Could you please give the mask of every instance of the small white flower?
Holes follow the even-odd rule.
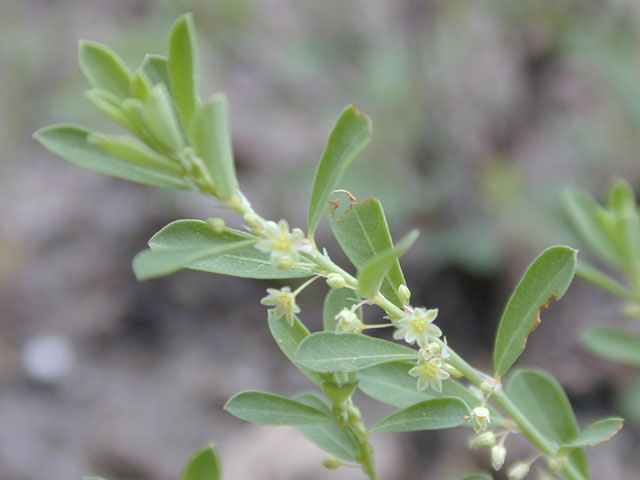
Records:
[[[530,464],[527,462],[519,461],[514,464],[508,469],[507,474],[509,480],[522,480],[529,472],[530,468]]]
[[[335,319],[338,321],[336,327],[336,333],[360,333],[365,327],[365,326],[356,313],[346,307],[336,315]]]
[[[285,269],[292,268],[300,253],[310,251],[310,245],[303,232],[297,228],[290,232],[288,223],[283,219],[277,223],[270,221],[265,222],[262,236],[255,245],[258,250],[270,254],[270,262],[278,268]]]
[[[432,323],[438,315],[438,309],[426,309],[421,307],[413,309],[407,309],[405,315],[396,322],[398,328],[392,336],[396,339],[403,339],[408,343],[412,344],[417,341],[419,346],[424,347],[428,345],[430,337],[439,337],[443,334],[439,327]]]
[[[285,317],[289,325],[293,326],[295,317],[295,314],[301,311],[295,302],[295,296],[291,291],[289,287],[283,287],[281,290],[269,288],[267,290],[268,295],[261,300],[261,304],[274,307],[272,310],[277,318]]]
[[[474,425],[473,427],[475,432],[479,433],[486,430],[490,419],[490,412],[486,407],[482,406],[480,407],[476,407],[472,412],[471,416],[474,421]]]
[[[494,470],[499,471],[504,464],[505,459],[506,455],[506,448],[502,445],[494,445],[491,450],[491,463]]]
[[[442,392],[442,380],[449,378],[450,374],[443,368],[442,361],[440,358],[435,357],[428,360],[420,359],[416,365],[407,372],[412,376],[417,377],[417,390],[422,391],[430,386],[435,390],[440,393]]]

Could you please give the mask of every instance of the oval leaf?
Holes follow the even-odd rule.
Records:
[[[401,410],[379,421],[370,431],[377,433],[400,432],[410,431],[432,430],[452,428],[462,425],[466,422],[470,412],[466,404],[458,398],[444,397],[424,401]]]
[[[257,240],[251,239],[246,239],[238,241],[225,243],[201,248],[166,249],[154,250],[149,249],[139,253],[133,260],[133,269],[136,275],[137,279],[141,281],[168,275],[199,261],[203,261],[250,247]]]
[[[191,121],[189,128],[189,137],[198,155],[204,162],[214,182],[215,189],[221,199],[228,199],[235,193],[238,187],[231,144],[231,139],[228,126],[227,101],[223,94],[215,95],[197,110]]]
[[[640,367],[640,337],[617,329],[602,327],[589,329],[583,336],[582,341],[583,345],[593,353],[603,358],[627,365]]]
[[[239,393],[230,398],[223,408],[236,417],[249,422],[262,425],[279,426],[302,426],[329,422],[333,422],[333,418],[325,413],[315,408],[285,397],[265,392],[249,391]]]
[[[314,182],[310,201],[308,219],[308,232],[313,234],[324,210],[330,194],[335,190],[340,179],[347,167],[369,142],[371,137],[371,123],[369,117],[356,109],[355,105],[348,105],[340,114],[331,133],[315,174]]]
[[[229,254],[196,261],[185,267],[191,269],[246,278],[269,279],[301,278],[311,276],[312,272],[306,269],[296,268],[285,270],[277,269],[270,263],[268,254],[259,251],[253,247],[247,247]],[[200,248],[244,240],[252,237],[246,233],[231,229],[227,229],[221,234],[217,234],[210,229],[206,222],[198,220],[178,220],[167,225],[153,236],[148,242],[152,250]]]
[[[277,317],[273,310],[268,310],[268,323],[269,329],[277,345],[287,358],[291,361],[313,382],[317,385],[321,386],[323,379],[322,375],[294,363],[294,355],[301,341],[309,335],[309,331],[299,319],[294,316],[294,324],[290,325],[284,316]]]
[[[192,116],[198,105],[198,80],[199,76],[195,32],[192,15],[187,13],[176,20],[169,35],[168,58],[168,70],[173,94],[175,99],[180,118],[185,128],[189,125]]]
[[[359,334],[339,334],[328,332],[319,332],[309,336],[302,341],[295,355],[296,362],[312,370],[319,372],[346,372],[355,371],[376,365],[395,361],[416,359],[417,352],[410,348],[383,340]]]
[[[189,458],[180,476],[180,480],[219,480],[222,478],[221,471],[221,464],[216,446],[212,444],[199,450]]]
[[[115,156],[126,160],[134,164],[158,170],[163,170],[173,175],[182,177],[182,173],[180,165],[172,160],[156,152],[145,145],[129,137],[122,136],[95,134],[91,134],[86,138],[89,144],[94,145],[107,152]]]
[[[117,54],[111,49],[105,45],[96,42],[86,41],[79,42],[78,61],[81,69],[88,81],[93,87],[102,89],[113,93],[121,99],[125,98],[129,96],[129,88],[131,77],[131,71]]]
[[[529,421],[549,440],[559,446],[570,442],[578,436],[579,430],[571,405],[561,385],[552,377],[544,372],[535,370],[519,370],[511,377],[505,389],[507,395]],[[576,449],[570,453],[569,459],[581,472],[587,479],[589,469],[583,449]]]
[[[359,270],[378,255],[393,249],[393,243],[382,207],[378,199],[369,198],[361,202],[353,203],[339,218],[329,214],[329,221],[332,231],[340,246],[354,266]],[[399,263],[396,259],[382,283],[380,290],[385,297],[402,309],[402,305],[396,296],[397,288],[406,282]]]
[[[171,152],[178,152],[183,146],[183,139],[180,127],[176,118],[169,94],[164,85],[158,84],[153,87],[145,103],[141,113],[144,123],[153,136],[154,140],[164,147],[163,148]]]
[[[413,230],[400,241],[397,246],[392,249],[378,255],[364,265],[358,273],[359,293],[365,298],[371,298],[377,295],[383,282],[389,271],[398,261],[399,257],[406,252],[415,241],[420,233],[416,230]]]
[[[146,54],[142,63],[141,68],[146,74],[153,85],[159,84],[163,84],[168,91],[171,91],[171,87],[168,70],[168,58],[162,55]]]
[[[165,169],[159,169],[134,163],[122,158],[117,157],[90,143],[87,138],[94,132],[72,125],[54,125],[37,131],[34,136],[46,149],[76,165],[105,174],[140,183],[171,189],[188,189],[188,185],[182,177],[169,172]]]
[[[528,336],[541,322],[540,311],[547,306],[551,299],[560,299],[569,287],[575,272],[577,251],[568,247],[556,246],[546,250],[530,265],[507,303],[497,331],[494,350],[494,367],[497,375],[501,376],[511,367],[524,350]]]
[[[571,442],[566,446],[573,447],[593,447],[607,442],[621,430],[624,423],[624,419],[617,417],[609,417],[596,421],[579,434],[577,438]]]

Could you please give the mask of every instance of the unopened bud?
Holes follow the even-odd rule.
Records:
[[[337,320],[336,329],[336,333],[359,333],[366,327],[355,312],[347,308],[345,308],[336,315],[335,319]]]
[[[495,435],[493,431],[486,431],[472,438],[469,443],[471,449],[478,450],[482,448],[494,446],[496,441]]]
[[[472,417],[474,421],[474,425],[473,427],[475,432],[479,433],[486,430],[490,419],[490,414],[489,410],[485,407],[481,406],[482,407],[476,407],[472,412]]]
[[[443,365],[444,370],[448,372],[453,378],[460,378],[464,375],[457,368],[450,364],[446,362]]]
[[[504,464],[505,459],[506,455],[506,448],[502,445],[494,445],[491,449],[491,462],[493,469],[497,471],[501,469]]]
[[[337,273],[331,273],[326,277],[326,282],[329,287],[333,289],[340,289],[346,286],[346,282],[343,276]]]
[[[243,220],[246,225],[252,229],[260,228],[262,226],[260,217],[256,214],[252,212],[248,212],[243,215]]]
[[[327,457],[322,463],[325,468],[332,470],[334,470],[338,468],[342,465],[342,463],[339,459],[331,457]]]
[[[507,476],[509,480],[522,480],[529,472],[530,468],[530,464],[527,462],[519,461],[514,464],[509,468],[507,472]]]
[[[226,228],[226,224],[225,220],[219,217],[211,217],[207,219],[207,223],[210,229],[214,231],[216,233],[222,233],[225,229]]]
[[[563,463],[560,459],[554,458],[547,458],[547,463],[551,471],[555,473],[559,473],[562,471],[563,467]]]
[[[286,256],[282,258],[281,258],[276,267],[281,270],[288,270],[292,268],[295,264],[295,261],[290,257]]]
[[[409,305],[410,300],[411,296],[411,292],[410,291],[406,285],[403,284],[399,286],[397,290],[397,294],[398,298],[402,304],[403,305]]]

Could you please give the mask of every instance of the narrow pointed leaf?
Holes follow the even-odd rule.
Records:
[[[176,20],[169,35],[168,58],[168,70],[172,88],[180,118],[185,128],[189,125],[192,116],[198,105],[198,80],[199,76],[195,32],[192,15],[187,13]]]
[[[540,313],[552,299],[561,299],[569,286],[575,273],[577,251],[568,247],[560,246],[554,246],[544,251],[528,268],[509,300],[502,315],[496,336],[494,351],[494,367],[497,375],[501,376],[508,370],[523,352],[529,335],[541,322]]]
[[[624,423],[624,419],[617,417],[608,417],[596,421],[579,434],[577,438],[576,438],[565,446],[572,447],[593,447],[607,442],[621,430]]]
[[[272,310],[269,310],[268,317],[268,323],[269,329],[276,343],[285,356],[297,366],[311,381],[320,386],[323,381],[322,375],[312,371],[295,363],[294,358],[295,353],[299,345],[309,334],[308,330],[297,317],[294,317],[294,324],[290,326],[285,317],[277,318]]]
[[[149,95],[153,86],[153,84],[143,68],[138,68],[133,74],[131,79],[130,88],[131,95],[138,98],[143,101],[145,101]]]
[[[297,401],[281,396],[265,392],[247,391],[235,395],[225,404],[224,409],[236,417],[249,422],[262,425],[281,426],[300,426],[331,422],[333,418],[327,415],[326,413]]]
[[[424,401],[401,410],[379,421],[371,430],[374,433],[381,433],[415,431],[444,429],[451,428],[463,425],[468,420],[464,417],[470,413],[467,405],[461,400],[457,398],[446,397]]]
[[[153,168],[132,163],[125,159],[117,157],[89,142],[88,136],[95,133],[73,125],[54,125],[37,131],[34,136],[46,149],[74,164],[97,172],[144,184],[173,189],[186,189],[190,187],[182,177],[162,169]]]
[[[174,111],[169,94],[165,87],[160,84],[154,86],[144,104],[142,115],[144,122],[156,141],[160,143],[165,149],[171,152],[177,152],[184,146],[181,130]]]
[[[231,140],[227,118],[227,100],[223,94],[215,95],[197,110],[193,116],[189,129],[189,136],[199,157],[204,161],[210,174],[214,181],[215,188],[220,198],[228,199],[236,192],[238,187],[231,144]]]
[[[329,216],[329,222],[332,230],[340,246],[350,260],[357,269],[361,269],[369,262],[378,255],[393,249],[393,243],[382,207],[378,199],[369,198],[361,202],[354,203],[346,210],[342,216],[336,217],[335,212]],[[395,260],[380,288],[382,294],[399,307],[403,307],[397,296],[397,288],[405,282],[399,262]]]
[[[358,272],[359,292],[364,298],[371,298],[377,295],[384,280],[387,276],[391,268],[397,263],[400,256],[406,252],[418,237],[419,233],[417,230],[413,230],[400,241],[397,246],[378,255],[363,266]]]
[[[356,457],[359,451],[356,439],[347,429],[332,423],[321,424],[298,427],[295,429],[308,439],[326,452],[338,458],[350,461],[356,461]],[[328,415],[332,415],[330,407],[320,398],[316,395],[312,394],[301,394],[293,397],[293,399],[324,412]]]
[[[91,101],[96,107],[113,120],[118,123],[131,132],[137,132],[137,126],[134,120],[127,113],[124,109],[118,97],[110,92],[96,88],[85,92],[85,97]]]
[[[235,242],[230,242],[202,248],[163,249],[157,250],[148,249],[137,254],[133,261],[133,269],[136,275],[137,279],[141,281],[168,275],[195,263],[227,254],[250,247],[255,243],[255,239],[248,239]]]
[[[89,82],[93,87],[102,89],[111,92],[120,98],[126,98],[129,94],[129,88],[131,77],[131,73],[129,69],[119,56],[110,48],[100,43],[88,41],[81,41],[79,45],[78,60],[80,68]]]
[[[176,162],[154,151],[145,145],[127,136],[120,136],[97,134],[90,134],[87,138],[88,143],[95,146],[112,155],[143,167],[165,171],[169,174],[178,177],[182,177],[181,166]]]
[[[154,86],[158,84],[163,84],[168,91],[171,91],[171,85],[168,70],[168,61],[167,57],[160,55],[146,54],[141,67],[147,75]]]
[[[287,270],[276,269],[270,262],[268,255],[251,246],[228,254],[196,261],[185,268],[246,278],[269,279],[301,278],[311,276],[312,272],[306,269],[298,268]],[[210,229],[206,222],[198,220],[179,220],[169,224],[159,231],[149,241],[149,245],[152,250],[174,249],[203,248],[219,245],[224,245],[252,237],[246,233],[231,229],[226,229],[222,234],[218,234]]]
[[[332,191],[336,189],[339,181],[347,167],[369,142],[371,137],[371,122],[368,116],[357,110],[354,105],[349,105],[341,112],[331,133],[316,172],[310,201],[308,219],[308,230],[312,235],[317,226]]]
[[[506,386],[506,393],[511,400],[523,414],[548,440],[553,442],[558,446],[569,443],[579,435],[579,429],[571,405],[561,385],[552,377],[544,372],[535,370],[519,370],[513,374]],[[587,479],[589,469],[583,449],[575,449],[569,455],[569,459]]]
[[[640,367],[640,336],[616,329],[604,327],[597,327],[589,330],[583,335],[582,340],[583,345],[594,354],[609,360],[631,366]]]
[[[383,340],[359,334],[339,334],[328,332],[313,333],[302,341],[295,355],[296,362],[312,370],[319,372],[346,372],[355,371],[376,365],[395,361],[416,359],[417,352],[410,348]]]
[[[180,476],[180,480],[220,480],[222,479],[220,458],[217,449],[215,445],[211,444],[194,453],[186,464]]]
[[[348,288],[343,288],[337,290],[333,289],[329,290],[324,302],[323,311],[323,329],[326,331],[335,332],[337,323],[336,317],[340,311],[346,308],[350,308],[361,300],[357,292]],[[362,321],[362,309],[358,308],[355,312]]]

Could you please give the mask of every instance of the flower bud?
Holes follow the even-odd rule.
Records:
[[[445,362],[442,367],[454,378],[460,378],[464,375],[457,368],[450,364]]]
[[[486,447],[490,447],[495,445],[496,439],[495,435],[493,431],[490,430],[473,437],[469,443],[471,449],[476,450]]]
[[[337,320],[336,329],[336,333],[359,333],[363,330],[365,326],[356,313],[348,308],[345,308],[336,315],[335,319]]]
[[[509,480],[522,480],[529,472],[530,468],[530,464],[527,462],[519,461],[514,464],[509,468],[507,472],[507,476]]]
[[[214,231],[216,233],[222,233],[225,229],[226,228],[226,224],[225,220],[219,217],[211,217],[207,219],[207,223],[210,229]]]
[[[397,294],[398,298],[402,304],[403,305],[409,305],[410,297],[411,297],[411,293],[410,291],[406,285],[403,284],[399,286],[397,290]]]
[[[501,469],[504,464],[505,459],[506,455],[506,448],[502,445],[494,445],[491,449],[491,463],[493,468],[497,471]]]
[[[342,463],[339,459],[331,457],[327,457],[322,463],[325,468],[332,470],[334,470],[338,468],[342,465]]]
[[[490,419],[490,412],[486,407],[482,406],[481,407],[477,407],[473,410],[471,415],[474,420],[474,424],[473,428],[476,433],[479,433],[486,430]]]
[[[253,230],[254,229],[258,229],[262,226],[260,217],[256,214],[252,212],[248,212],[243,215],[243,220],[245,224]]]
[[[346,282],[343,276],[337,273],[331,273],[326,277],[326,282],[329,287],[333,289],[340,289],[346,286]]]
[[[555,473],[559,473],[562,471],[563,467],[563,463],[560,459],[556,458],[547,458],[547,463],[551,471]]]
[[[283,256],[275,267],[281,270],[288,270],[294,267],[295,262],[291,257],[285,256]]]

